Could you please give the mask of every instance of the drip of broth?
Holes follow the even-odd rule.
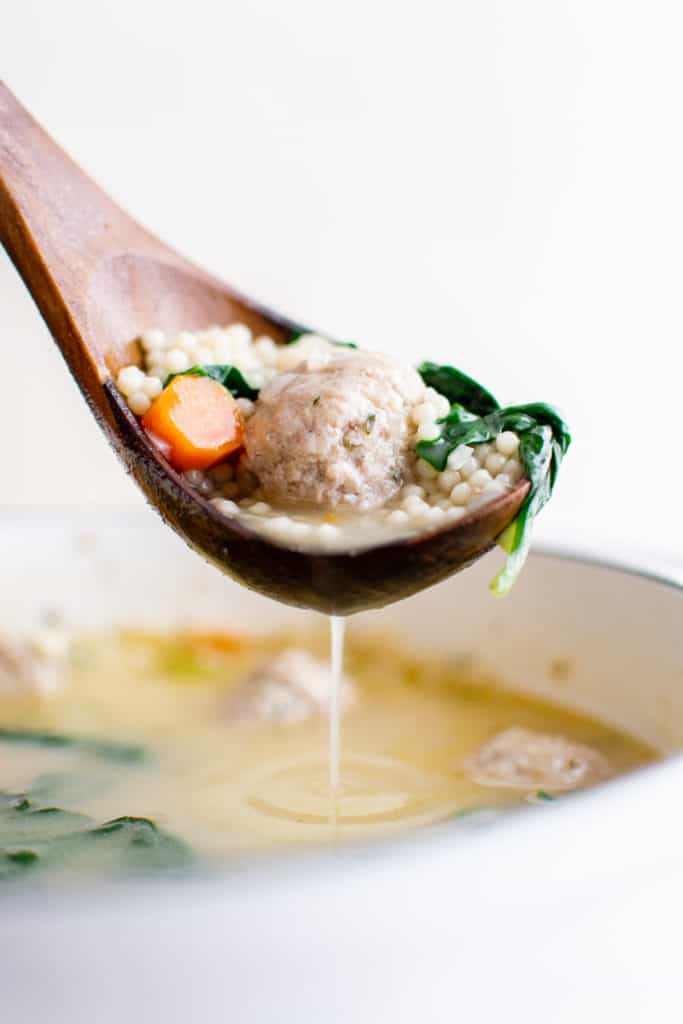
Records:
[[[468,668],[452,656],[413,652],[389,635],[344,631],[344,620],[332,619],[328,637],[324,631],[252,636],[217,633],[84,633],[75,639],[74,659],[64,693],[45,699],[0,697],[0,728],[55,732],[137,745],[146,752],[142,761],[132,763],[99,756],[86,749],[0,741],[0,794],[26,794],[35,807],[58,807],[87,816],[98,824],[126,815],[153,819],[160,828],[183,841],[200,862],[220,863],[264,850],[380,836],[458,817],[475,810],[499,811],[534,798],[531,792],[479,785],[464,771],[464,760],[499,731],[515,726],[566,737],[599,750],[615,776],[657,758],[658,752],[605,724],[512,691]],[[330,656],[334,679],[328,719],[317,715],[304,721],[234,721],[226,712],[226,696],[266,659],[293,645],[308,650],[322,663]],[[355,701],[345,712],[339,696],[342,660],[355,687]],[[340,768],[340,721],[343,725],[344,757]]]
[[[340,756],[341,688],[344,654],[345,621],[342,617],[330,616],[330,649],[331,689],[329,707],[328,771],[330,794],[330,822],[332,833],[332,838],[336,840],[338,831],[338,808],[340,792]]]

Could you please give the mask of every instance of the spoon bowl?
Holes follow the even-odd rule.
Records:
[[[284,344],[305,327],[248,299],[176,253],[130,218],[56,145],[0,81],[0,240],[22,277],[92,411],[127,468],[162,518],[193,548],[239,582],[280,601],[340,616],[383,605],[417,592],[468,566],[489,549],[520,509],[531,485],[523,479],[515,488],[449,526],[369,549],[339,553],[300,552],[265,539],[237,520],[224,517],[177,473],[150,441],[113,382],[122,366],[142,362],[138,337],[153,326],[171,332],[239,322]]]

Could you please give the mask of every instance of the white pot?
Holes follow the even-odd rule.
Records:
[[[664,763],[554,804],[515,811],[503,819],[466,832],[452,824],[361,847],[287,856],[226,869],[222,875],[181,880],[108,884],[86,889],[7,890],[0,902],[0,1019],[8,1024],[157,1022],[263,1024],[404,1024],[472,1022],[680,1021],[680,922],[683,909],[683,763],[674,755]],[[509,600],[495,601],[486,590],[497,555],[425,594],[366,617],[368,626],[388,625],[427,649],[486,651],[485,662],[515,686],[591,712],[673,752],[683,746],[682,592],[673,582],[563,556],[536,554]],[[102,625],[135,621],[166,626],[175,622],[263,628],[304,616],[240,589],[188,552],[173,534],[147,519],[108,521],[5,520],[0,537],[0,606],[5,626],[30,621],[40,607],[59,607],[72,622]],[[568,681],[558,684],[549,666],[556,657],[571,659]]]

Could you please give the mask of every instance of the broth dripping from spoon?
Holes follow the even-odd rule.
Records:
[[[343,665],[345,630],[345,619],[338,616],[329,616],[330,634],[331,691],[329,705],[328,758],[328,775],[330,795],[330,821],[332,841],[336,840],[338,829],[338,813],[340,782],[340,729],[341,711],[340,694]]]

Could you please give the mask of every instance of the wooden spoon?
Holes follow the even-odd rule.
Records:
[[[117,453],[158,512],[194,549],[244,585],[284,602],[341,615],[383,605],[415,593],[468,566],[491,547],[497,537],[517,513],[530,487],[527,481],[449,527],[356,553],[316,554],[298,552],[263,539],[237,520],[226,518],[188,485],[150,442],[113,382],[121,366],[142,361],[137,337],[154,326],[170,332],[240,322],[283,343],[304,328],[250,300],[187,261],[142,228],[97,187],[48,136],[0,82],[0,239],[30,292],[91,409]]]

